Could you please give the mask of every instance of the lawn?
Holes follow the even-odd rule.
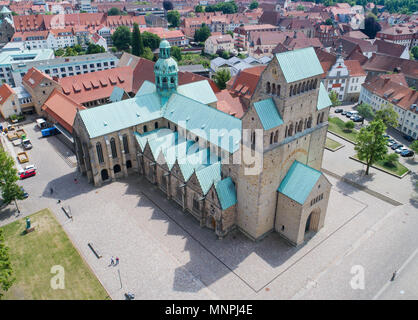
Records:
[[[339,118],[335,117],[331,117],[333,118],[329,118],[329,124],[328,131],[329,131],[343,137],[348,140],[354,143],[355,143],[356,138],[358,131],[354,129],[353,129],[349,131],[344,128],[344,126],[345,122]]]
[[[343,145],[338,142],[332,139],[328,138],[326,138],[326,142],[325,144],[326,148],[330,149],[334,151]]]
[[[392,166],[391,167],[388,163],[387,164],[385,159],[382,160],[377,162],[372,165],[374,167],[376,167],[389,172],[396,175],[401,176],[407,172],[408,172],[408,168],[407,168],[400,163],[399,161],[395,161]],[[352,158],[358,159],[358,156],[356,155]]]
[[[30,216],[31,224],[36,228],[32,233],[24,234],[26,223],[26,217],[2,227],[7,245],[10,249],[10,254],[16,280],[12,287],[4,295],[3,299],[8,300],[23,299],[28,300],[32,299],[39,300],[64,300],[107,299],[108,295],[100,283],[81,257],[54,216],[47,208]],[[63,267],[65,272],[65,289],[51,289],[51,278],[57,274],[51,272],[51,266],[59,265]]]

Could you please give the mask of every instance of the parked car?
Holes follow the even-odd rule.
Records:
[[[405,151],[407,151],[410,149],[403,147],[401,147],[395,150],[395,152],[399,154],[400,154]]]
[[[25,168],[25,170],[29,170],[33,169],[36,170],[37,169],[35,165],[31,164],[29,166],[28,164]]]
[[[351,118],[352,114],[353,116],[352,112],[348,111],[345,115],[347,116],[345,117]]]
[[[414,139],[414,138],[408,135],[404,134],[403,133],[403,138],[407,140],[408,141],[413,141]]]
[[[346,115],[347,111],[342,111],[341,115],[342,113],[342,115]]]
[[[24,199],[28,198],[29,194],[25,191],[23,187],[20,187],[21,191],[22,189]]]
[[[385,134],[382,136],[388,139],[388,140],[391,139],[389,135]]]
[[[394,143],[391,147],[392,150],[395,150],[401,147],[403,147],[403,145],[398,143]]]
[[[337,113],[342,113],[343,111],[343,109],[339,108],[337,108],[337,110],[336,108],[334,112]]]
[[[23,173],[20,175],[20,179],[25,179],[29,177],[37,175],[36,174],[36,170],[32,169],[31,170],[27,170]]]
[[[408,150],[401,152],[401,156],[404,157],[410,157],[414,155],[414,152],[411,150]]]
[[[392,140],[388,140],[387,142],[387,146],[391,147],[392,145],[396,143],[395,141],[391,139]]]
[[[350,119],[355,122],[361,122],[363,121],[363,117],[358,115],[355,115],[350,118]]]
[[[25,150],[33,149],[31,148],[33,147],[29,139],[25,139],[23,140],[22,141],[22,145]]]

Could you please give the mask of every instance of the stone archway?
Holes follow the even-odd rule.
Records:
[[[311,212],[308,216],[305,223],[305,234],[311,231],[318,231],[319,224],[320,218],[320,214],[321,210],[318,208],[311,211]]]

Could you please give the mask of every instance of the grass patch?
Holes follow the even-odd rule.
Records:
[[[354,143],[355,143],[358,132],[358,131],[354,129],[350,130],[345,129],[344,127],[345,121],[341,120],[342,119],[335,117],[331,117],[333,118],[329,118],[329,124],[328,131],[329,131],[343,137],[348,140]]]
[[[203,56],[199,54],[196,54],[189,53],[182,55],[182,60],[178,62],[178,64],[179,66],[184,65],[191,65],[200,64],[207,68],[210,66],[210,62],[209,58]]]
[[[2,227],[7,245],[10,249],[10,254],[16,280],[12,287],[4,294],[3,299],[8,300],[24,299],[47,300],[63,300],[108,299],[107,293],[74,247],[59,223],[48,209],[44,209],[30,216],[31,223],[36,230],[28,234],[22,234],[26,226],[26,217]],[[49,273],[53,265],[61,265],[65,271],[65,289],[52,290],[50,283],[51,279],[55,274]]]
[[[343,145],[338,142],[332,139],[328,138],[326,138],[326,140],[325,147],[334,151],[340,147]]]
[[[404,174],[409,171],[409,170],[398,161],[394,161],[392,165],[388,163],[387,163],[386,159],[383,159],[373,164],[372,167],[376,167],[382,170],[387,171],[398,176],[402,176]],[[352,157],[359,160],[358,156],[356,155]]]

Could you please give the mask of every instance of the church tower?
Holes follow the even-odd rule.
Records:
[[[154,67],[155,79],[155,83],[157,88],[157,92],[163,97],[167,98],[176,90],[178,83],[178,67],[177,63],[171,56],[171,46],[167,40],[163,40],[160,42],[159,53],[159,58]]]

